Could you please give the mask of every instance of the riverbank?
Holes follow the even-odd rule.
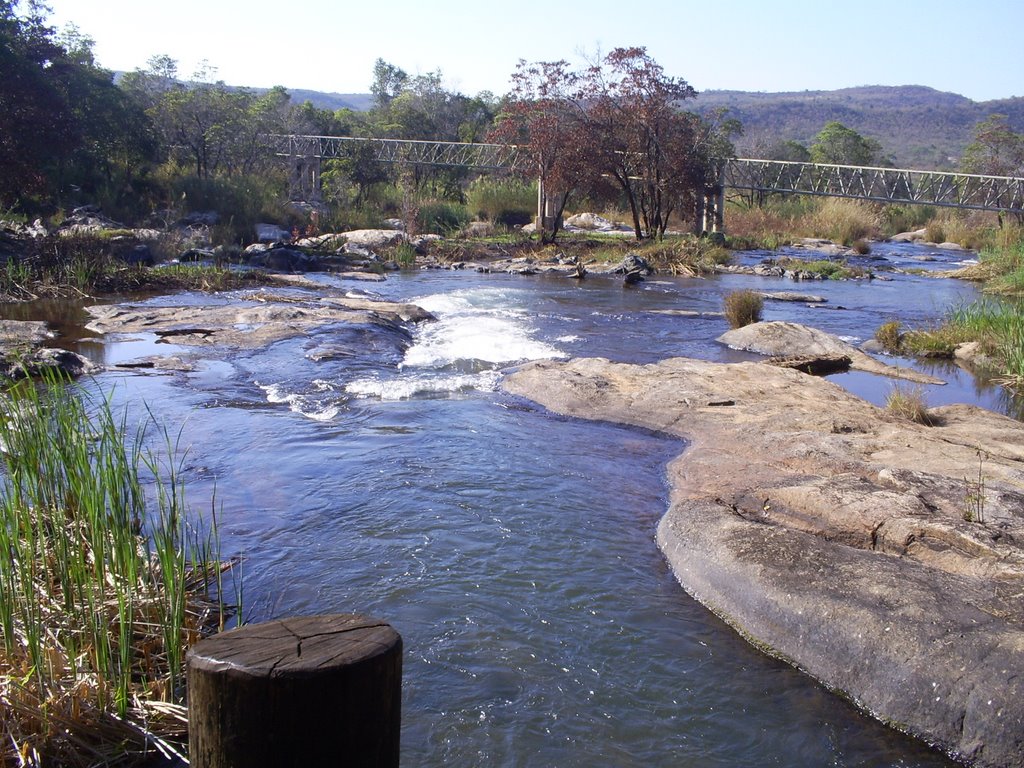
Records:
[[[560,414],[638,426],[687,439],[691,446],[670,465],[671,505],[658,529],[658,541],[683,587],[760,648],[789,661],[887,723],[936,744],[972,765],[1024,766],[1024,683],[1017,673],[1024,662],[1024,547],[1024,425],[966,405],[932,409],[933,428],[896,418],[821,379],[761,364],[722,365],[678,358],[647,366],[621,365],[598,359],[533,362],[504,379],[504,388]]]

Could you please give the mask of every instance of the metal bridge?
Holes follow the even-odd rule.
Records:
[[[1024,208],[1024,178],[979,175],[945,172],[735,158],[719,161],[718,183],[707,193],[704,207],[706,229],[718,230],[722,223],[725,190],[841,197],[887,203],[928,205],[1020,214]],[[358,151],[371,151],[374,161],[512,171],[527,159],[516,145],[301,135],[267,135],[264,139],[269,149],[279,156],[291,158],[293,191],[318,198],[321,160],[349,157]]]

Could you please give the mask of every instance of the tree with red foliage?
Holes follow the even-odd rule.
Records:
[[[582,186],[586,186],[594,174],[594,166],[586,150],[589,141],[583,107],[576,99],[580,75],[571,71],[566,61],[527,63],[521,60],[513,77],[513,89],[506,99],[496,127],[490,134],[491,141],[518,145],[529,159],[520,165],[521,173],[528,178],[538,178],[541,210],[550,211],[550,216],[543,216],[539,223],[543,243],[555,241],[564,210],[571,194]]]
[[[545,227],[542,238],[550,242],[557,234],[557,222],[572,192],[593,193],[610,180],[630,206],[636,238],[663,237],[671,213],[683,207],[691,217],[705,194],[718,182],[713,160],[733,153],[730,137],[738,128],[736,121],[708,121],[679,107],[696,93],[683,79],[669,77],[642,47],[616,48],[581,72],[572,71],[566,62],[527,64],[521,61],[513,78],[514,87],[492,139],[519,144],[533,162],[523,166],[523,173],[538,172],[542,187],[550,196],[555,189],[556,220],[550,231]]]

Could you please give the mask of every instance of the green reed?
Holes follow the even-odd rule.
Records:
[[[222,567],[214,533],[195,527],[186,504],[176,443],[165,433],[160,455],[147,448],[145,428],[130,432],[125,416],[116,417],[108,399],[91,399],[72,385],[54,378],[40,384],[23,383],[4,396],[0,425],[0,626],[4,631],[0,652],[0,704],[3,714],[1,758],[14,746],[22,753],[28,748],[62,763],[84,742],[100,753],[105,732],[122,752],[133,739],[110,724],[135,722],[129,730],[146,748],[148,733],[162,710],[148,711],[147,702],[178,703],[182,701],[184,653],[190,643],[223,624],[226,608],[213,584],[220,586]]]

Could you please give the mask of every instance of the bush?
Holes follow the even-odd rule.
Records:
[[[810,220],[814,236],[826,237],[834,241],[849,245],[858,240],[870,237],[879,231],[879,218],[872,205],[864,201],[835,198],[830,198],[824,201],[817,212]]]
[[[761,321],[764,299],[759,293],[751,290],[738,290],[725,295],[724,308],[726,318],[731,328],[738,328]]]

